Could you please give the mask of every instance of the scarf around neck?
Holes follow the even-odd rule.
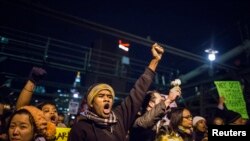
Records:
[[[102,118],[92,112],[88,110],[85,111],[80,113],[82,116],[90,120],[91,120],[98,125],[105,126],[103,127],[109,126],[113,124],[117,123],[117,118],[113,111],[111,112],[109,118],[107,119]]]
[[[178,127],[179,131],[183,132],[190,135],[193,133],[193,128],[184,128],[183,126],[179,125]]]

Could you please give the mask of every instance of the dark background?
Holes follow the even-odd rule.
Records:
[[[150,52],[149,43],[157,42],[164,45],[166,52],[160,65],[159,75],[165,75],[167,85],[173,79],[189,73],[198,67],[205,64],[210,65],[210,62],[206,58],[205,49],[212,48],[219,51],[218,58],[229,51],[249,40],[250,16],[250,1],[244,0],[219,0],[215,1],[183,0],[168,1],[170,0],[140,1],[117,1],[113,0],[105,1],[98,1],[94,0],[88,1],[76,0],[72,1],[64,0],[18,0],[0,0],[0,16],[1,36],[5,36],[6,28],[23,31],[27,33],[37,34],[43,36],[73,43],[92,49],[96,48],[111,53],[110,57],[115,58],[111,55],[125,55],[135,60],[141,61],[144,67],[150,59]],[[223,62],[214,62],[212,70],[208,68],[200,74],[191,78],[187,82],[183,82],[183,96],[188,102],[188,97],[197,95],[197,91],[217,94],[213,84],[213,80],[235,80],[247,83],[249,82],[249,47],[248,47],[240,53]],[[11,84],[20,89],[23,85],[31,67],[37,65],[45,68],[48,72],[47,81],[54,82],[49,85],[59,85],[65,89],[73,84],[77,69],[73,68],[62,69],[62,67],[51,67],[51,64],[45,62],[41,63],[34,63],[32,60],[20,63],[20,59],[13,60],[10,54],[7,59],[1,62],[1,72],[14,74],[14,77],[22,78],[20,84]],[[111,83],[122,82],[118,80],[110,81],[111,78],[102,78],[82,73],[82,79],[81,90],[83,94],[88,86],[93,82],[100,81],[107,81]],[[114,30],[145,39],[143,41],[146,45],[130,40],[123,36],[112,35]],[[130,50],[127,54],[121,51],[117,48],[117,43],[120,38],[130,44]],[[114,87],[119,91],[121,95],[128,92],[133,84],[122,84],[118,83]],[[183,56],[182,53],[175,54],[169,47],[184,51]],[[169,86],[155,85],[154,88],[164,90]],[[131,76],[133,81],[140,75],[134,72]],[[131,65],[128,69],[137,70],[144,70]],[[78,56],[76,54],[61,50],[60,53],[63,53]],[[107,27],[112,29],[107,33],[102,31]],[[83,21],[91,22],[90,26],[86,26]],[[99,25],[98,29],[92,29],[95,24]],[[202,105],[199,99],[196,105]],[[211,103],[216,103],[216,96]],[[189,106],[196,102],[191,101]],[[26,41],[31,37],[27,35]],[[89,77],[97,79],[92,81]],[[51,89],[52,94],[56,89]],[[46,46],[46,38],[43,45]],[[199,56],[194,58],[192,54]],[[51,13],[62,13],[57,15]],[[219,67],[221,63],[225,66]],[[65,61],[60,63],[65,65]]]

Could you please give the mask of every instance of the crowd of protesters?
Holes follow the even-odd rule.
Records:
[[[56,128],[67,127],[71,128],[67,141],[136,141],[140,140],[147,141],[166,141],[170,140],[183,141],[204,141],[208,140],[208,131],[207,124],[222,125],[243,125],[247,124],[247,120],[242,118],[239,113],[229,110],[225,106],[225,98],[221,96],[218,100],[218,105],[212,118],[207,119],[201,115],[193,115],[189,107],[181,107],[177,106],[176,100],[181,97],[182,92],[179,81],[173,81],[167,94],[161,94],[155,90],[149,90],[150,86],[154,79],[158,65],[164,53],[164,49],[159,45],[155,43],[151,47],[152,58],[147,66],[130,91],[129,95],[118,105],[114,107],[115,92],[112,86],[102,82],[93,84],[87,91],[82,101],[80,110],[74,122],[66,124],[64,114],[58,113],[57,108],[55,103],[47,101],[35,105],[31,105],[31,100],[36,86],[43,78],[47,74],[46,70],[37,67],[33,67],[30,73],[29,78],[22,90],[15,105],[9,105],[5,103],[0,103],[0,115],[1,119],[0,124],[0,140],[5,141],[52,141],[56,140]]]

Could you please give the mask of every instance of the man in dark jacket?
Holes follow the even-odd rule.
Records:
[[[81,119],[77,123],[73,125],[68,138],[68,141],[123,141],[127,140],[126,136],[135,119],[137,113],[142,103],[147,91],[151,84],[153,80],[156,68],[164,52],[163,48],[158,45],[159,44],[154,44],[151,50],[153,57],[145,71],[136,82],[134,86],[130,91],[130,95],[126,97],[124,101],[113,110],[112,109],[115,94],[113,88],[109,85],[104,83],[100,83],[92,85],[89,89],[87,93],[87,102],[88,108],[85,112],[81,113]]]

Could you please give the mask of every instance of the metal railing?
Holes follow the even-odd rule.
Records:
[[[14,29],[7,27],[0,26],[0,36],[8,39],[8,43],[1,43],[0,56],[7,56],[11,60],[19,62],[24,62],[41,66],[44,65],[61,70],[74,71],[72,72],[79,71],[83,73],[90,72],[102,75],[106,75],[108,77],[117,77],[122,78],[129,82],[134,83],[138,77],[144,70],[148,63],[142,60],[135,58],[130,58],[130,64],[126,65],[122,64],[121,61],[122,55],[117,54],[104,51],[78,44],[53,38],[31,33],[26,32]],[[166,83],[168,82],[168,78],[174,70],[163,66],[159,66],[157,73],[161,74],[165,74]]]

